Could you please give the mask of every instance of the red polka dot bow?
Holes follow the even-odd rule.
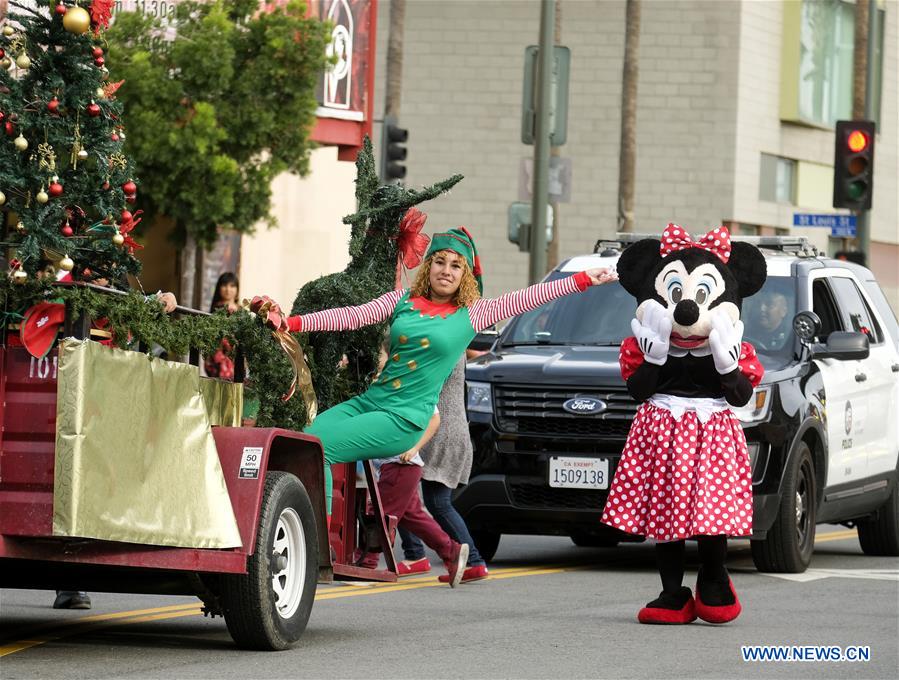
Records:
[[[684,228],[670,222],[662,233],[660,253],[663,258],[673,252],[693,247],[705,249],[714,254],[724,263],[728,262],[731,253],[730,234],[726,227],[720,226],[709,232],[698,241],[694,241]]]

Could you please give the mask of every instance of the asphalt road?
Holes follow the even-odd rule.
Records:
[[[92,611],[52,611],[52,592],[0,590],[0,678],[15,678],[582,678],[899,678],[899,559],[862,556],[853,531],[821,526],[811,569],[802,575],[767,576],[753,570],[747,542],[733,542],[729,564],[744,608],[742,617],[722,627],[697,622],[688,626],[640,626],[635,620],[637,609],[659,591],[651,545],[634,545],[613,549],[575,548],[567,538],[504,537],[487,581],[465,585],[455,590],[436,584],[436,575],[401,580],[400,585],[321,586],[307,631],[297,649],[279,653],[245,652],[233,647],[222,619],[204,619],[192,598],[94,594]],[[783,645],[868,646],[868,662],[742,661],[741,645]],[[689,584],[695,576],[695,549],[690,550]]]

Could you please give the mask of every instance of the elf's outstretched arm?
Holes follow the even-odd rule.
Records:
[[[362,305],[336,308],[287,317],[280,316],[280,308],[267,298],[254,298],[250,309],[257,313],[268,314],[267,323],[274,328],[294,332],[330,331],[354,330],[362,327],[379,323],[388,319],[393,312],[397,303],[405,292],[404,290],[394,290]]]
[[[593,285],[600,285],[617,279],[608,269],[595,269],[580,272],[568,277],[544,283],[535,284],[526,288],[508,293],[495,298],[478,300],[471,305],[470,310],[471,323],[475,331],[479,332],[504,319],[530,311],[554,299],[577,292],[581,292]]]

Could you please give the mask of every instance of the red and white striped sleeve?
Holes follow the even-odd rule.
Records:
[[[296,332],[327,331],[353,330],[384,321],[390,317],[398,302],[406,291],[402,290],[396,290],[385,294],[369,302],[359,306],[341,307],[288,317],[289,331]]]
[[[473,328],[477,333],[503,319],[530,311],[552,300],[572,293],[586,290],[591,284],[589,276],[584,271],[574,275],[553,281],[538,284],[491,299],[481,299],[472,304],[469,311]]]

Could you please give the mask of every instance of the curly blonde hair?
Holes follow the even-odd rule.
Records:
[[[431,264],[436,256],[451,253],[458,256],[462,263],[463,270],[459,287],[453,297],[452,303],[459,307],[466,307],[470,305],[481,297],[477,281],[466,258],[451,250],[441,250],[433,253],[425,260],[419,268],[410,292],[410,297],[430,297],[430,284],[429,279]]]

